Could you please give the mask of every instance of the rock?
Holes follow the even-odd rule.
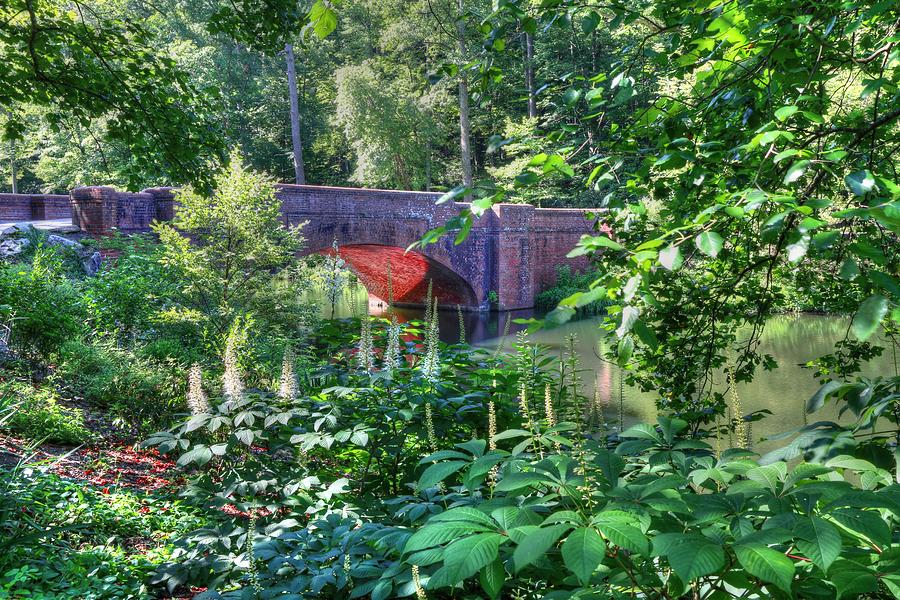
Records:
[[[54,234],[52,234],[47,237],[46,242],[49,245],[64,246],[72,249],[81,252],[81,249],[85,248],[82,244],[61,236]]]
[[[85,273],[89,276],[95,276],[99,271],[102,261],[101,253],[95,251],[91,256],[82,262]]]
[[[35,231],[34,227],[31,223],[23,222],[21,223],[16,223],[8,226],[0,230],[0,238],[10,237],[19,234],[26,235]]]
[[[3,239],[0,243],[0,258],[9,258],[21,254],[30,244],[30,240],[26,239],[16,239],[11,238],[7,239]]]

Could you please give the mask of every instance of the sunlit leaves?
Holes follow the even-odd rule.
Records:
[[[683,259],[680,248],[675,245],[671,245],[659,252],[659,261],[662,266],[669,270],[675,271],[679,269],[683,263]]]
[[[846,185],[855,196],[863,196],[871,191],[875,188],[875,180],[871,172],[867,170],[862,170],[847,175],[844,179]]]
[[[784,177],[784,183],[789,184],[793,183],[799,179],[804,174],[812,162],[809,160],[801,160],[793,163],[789,168]]]
[[[799,110],[797,106],[790,105],[792,106],[785,106],[778,109],[774,113],[776,118],[780,121],[785,121]]]
[[[696,247],[704,254],[711,258],[716,258],[723,247],[724,241],[722,237],[718,233],[711,231],[705,231],[696,236],[695,241]]]

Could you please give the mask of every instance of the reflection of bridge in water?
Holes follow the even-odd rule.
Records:
[[[467,239],[457,246],[451,234],[415,253],[404,250],[430,230],[444,224],[468,204],[450,202],[436,205],[440,193],[394,191],[312,186],[278,185],[277,196],[281,201],[285,224],[305,223],[306,253],[328,253],[336,238],[341,254],[373,296],[388,299],[388,266],[396,304],[422,305],[429,280],[433,280],[434,294],[444,306],[459,304],[470,311],[490,308],[493,297],[496,309],[511,310],[533,307],[534,295],[555,282],[557,266],[569,264],[575,271],[587,267],[587,258],[565,258],[581,236],[594,228],[583,209],[542,209],[520,204],[498,204],[475,222]],[[152,188],[139,193],[120,192],[108,187],[75,188],[70,195],[48,195],[0,194],[0,221],[36,221],[54,219],[61,223],[68,218],[85,234],[104,235],[116,230],[125,233],[149,232],[151,221],[171,219],[176,208],[172,188]]]

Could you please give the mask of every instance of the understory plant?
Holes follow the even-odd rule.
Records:
[[[152,582],[174,589],[186,584],[210,587],[201,598],[390,598],[394,597],[653,598],[889,598],[900,592],[899,487],[888,470],[855,456],[837,455],[820,461],[761,464],[750,450],[728,447],[680,419],[662,416],[655,425],[640,424],[616,435],[592,425],[587,401],[577,392],[577,361],[552,361],[522,338],[512,358],[460,345],[438,345],[440,371],[435,377],[428,365],[427,323],[405,327],[403,348],[389,370],[383,363],[393,325],[371,321],[346,343],[292,399],[264,391],[244,392],[239,399],[211,397],[209,410],[195,414],[175,429],[155,435],[148,443],[175,454],[191,480],[184,493],[190,500],[215,509],[208,524],[181,539],[171,561],[157,570]],[[355,355],[359,350],[375,354],[364,370]]]

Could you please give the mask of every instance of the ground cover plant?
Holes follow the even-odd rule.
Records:
[[[900,10],[895,2],[722,0],[372,2],[355,0],[120,3],[12,0],[0,7],[1,104],[3,185],[26,192],[113,181],[132,188],[178,183],[176,216],[145,236],[120,235],[84,242],[105,256],[99,274],[87,275],[71,251],[33,230],[26,251],[5,255],[0,264],[0,598],[374,599],[884,599],[900,597],[900,262],[900,196],[896,159],[900,138]],[[394,306],[375,318],[363,307],[337,237],[330,256],[302,260],[303,229],[285,227],[272,180],[258,165],[284,179],[449,190],[438,202],[468,201],[459,214],[426,234],[416,245],[459,243],[500,201],[595,208],[596,228],[570,254],[590,260],[586,274],[562,270],[556,286],[539,297],[550,313],[520,322],[532,331],[596,312],[605,350],[596,354],[616,371],[617,382],[653,394],[657,418],[643,424],[610,412],[600,391],[590,394],[576,338],[550,348],[522,332],[493,349],[470,344],[461,310],[457,344],[441,341],[442,298],[428,294],[423,315],[407,318]],[[805,407],[802,426],[768,438],[772,450],[757,454],[751,425],[772,415],[742,409],[737,384],[770,376],[778,362],[759,348],[771,315],[799,309],[845,314],[847,330],[828,352],[803,362],[819,389],[807,399],[785,385],[776,400]],[[867,372],[870,359],[890,355],[893,368]],[[341,301],[351,304],[351,317],[336,314]]]

